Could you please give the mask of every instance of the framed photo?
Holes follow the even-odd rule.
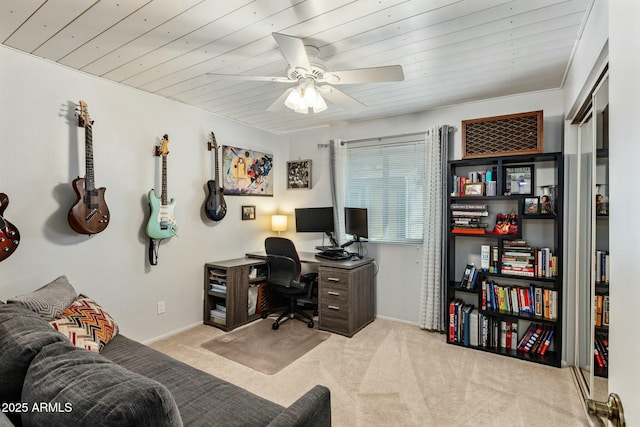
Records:
[[[253,205],[243,205],[242,208],[242,220],[255,220],[256,218],[255,209],[257,208]]]
[[[311,167],[312,161],[309,159],[306,160],[287,161],[287,189],[311,189],[312,182],[311,177]]]
[[[484,183],[480,182],[476,183],[466,183],[464,189],[464,195],[467,196],[483,196],[484,192]]]
[[[540,212],[540,206],[539,197],[525,197],[524,200],[524,213],[527,214],[539,214]]]
[[[224,195],[273,196],[273,155],[252,150],[228,146],[222,146],[222,168],[223,190]]]
[[[534,164],[529,165],[522,165],[506,167],[504,169],[504,195],[532,195],[534,187]]]

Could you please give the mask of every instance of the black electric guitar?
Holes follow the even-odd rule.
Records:
[[[85,146],[86,174],[85,178],[77,178],[73,180],[72,185],[77,197],[76,201],[70,210],[68,216],[68,221],[72,229],[77,232],[83,234],[95,234],[104,230],[109,223],[109,210],[104,199],[105,187],[95,188],[93,156],[92,131],[93,122],[89,116],[87,104],[83,101],[79,101],[80,107],[78,115],[78,126],[85,128]]]
[[[208,194],[204,208],[206,216],[213,221],[220,221],[226,216],[227,208],[223,195],[223,189],[220,185],[219,176],[218,146],[213,132],[211,132],[211,141],[207,141],[208,150],[210,151],[215,150],[215,174],[214,179],[207,182]]]
[[[9,199],[7,195],[3,193],[0,193],[0,262],[7,258],[17,249],[20,238],[20,235],[18,229],[8,221],[4,219],[3,215],[9,203]]]

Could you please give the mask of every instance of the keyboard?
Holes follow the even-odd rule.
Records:
[[[338,246],[337,247],[333,246],[316,246],[315,249],[322,252],[336,252],[334,251],[342,252],[343,250],[344,249]]]
[[[320,258],[332,260],[345,260],[351,258],[351,254],[347,253],[343,251],[324,251],[316,254],[315,256]]]

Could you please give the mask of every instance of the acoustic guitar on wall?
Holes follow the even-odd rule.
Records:
[[[0,261],[2,261],[10,256],[17,249],[20,239],[20,235],[18,229],[3,217],[4,213],[9,203],[9,199],[7,195],[3,193],[0,193]]]
[[[87,103],[81,100],[78,115],[78,126],[85,128],[85,160],[86,166],[85,170],[86,176],[83,178],[79,177],[73,180],[72,185],[76,195],[76,201],[68,213],[68,221],[72,229],[81,234],[96,234],[102,231],[109,225],[109,210],[104,199],[105,187],[95,188],[93,153],[92,130],[93,122],[90,118]]]
[[[168,135],[164,134],[160,147],[156,147],[154,155],[162,157],[162,191],[160,197],[157,197],[154,189],[149,190],[148,197],[151,211],[146,230],[148,236],[152,239],[163,239],[172,237],[176,235],[178,230],[177,223],[174,216],[175,198],[168,200],[167,185],[167,155],[169,154],[168,147],[169,142]]]
[[[218,151],[219,147],[217,144],[214,132],[210,133],[211,140],[207,142],[208,151],[214,151],[215,155],[214,179],[207,181],[208,195],[206,199],[204,208],[206,216],[213,221],[220,221],[225,217],[227,210],[225,199],[224,201],[223,190],[219,176],[219,168]]]

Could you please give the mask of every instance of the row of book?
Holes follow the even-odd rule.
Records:
[[[481,306],[482,310],[495,311],[516,315],[536,316],[551,320],[557,320],[558,314],[557,312],[558,294],[556,290],[545,288],[531,284],[527,287],[521,286],[499,285],[491,281],[483,280],[481,287],[482,291]]]
[[[596,327],[609,327],[609,295],[596,295],[595,298],[596,309],[595,322]]]
[[[596,250],[596,281],[603,283],[609,283],[609,270],[610,272],[609,263],[610,263],[608,251]]]
[[[486,204],[472,203],[453,203],[450,205],[451,215],[451,229],[453,233],[474,234],[484,234],[488,224],[483,222],[488,215],[488,208]]]
[[[465,196],[465,185],[468,184],[480,183],[487,184],[492,183],[494,190],[493,194],[486,194],[489,195],[495,195],[495,186],[496,168],[489,170],[471,171],[465,177],[456,175],[453,175],[452,180],[451,196],[456,197]],[[487,186],[491,188],[491,185]]]
[[[596,334],[594,341],[594,355],[595,363],[601,368],[608,368],[608,338],[600,334]]]
[[[518,330],[518,322],[507,321],[479,312],[472,304],[468,304],[458,298],[449,303],[449,342],[458,343],[468,346],[472,346],[484,348],[515,350],[544,356],[552,341],[555,329],[551,326],[543,326],[536,324],[531,324],[523,336],[519,339]]]
[[[543,248],[532,247],[527,244],[525,240],[511,240],[503,242],[503,249],[500,260],[500,272],[503,274],[508,274],[527,277],[534,277],[549,278],[556,277],[558,264],[557,256],[553,255],[550,248],[545,247]]]

